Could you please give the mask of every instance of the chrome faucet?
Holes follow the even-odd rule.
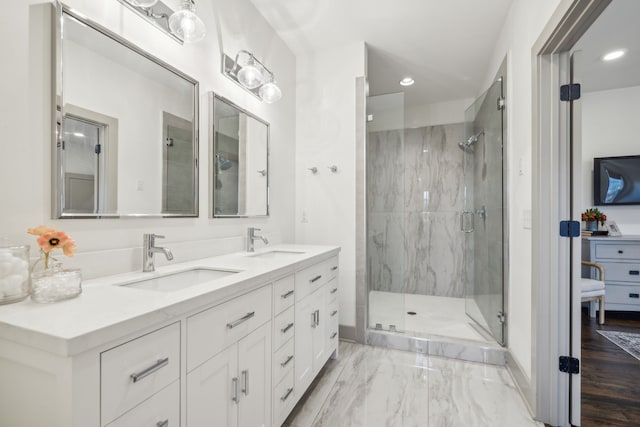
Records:
[[[255,234],[256,231],[261,231],[261,229],[253,227],[249,227],[247,231],[247,252],[253,252],[255,251],[254,246],[254,241],[259,239],[263,241],[265,245],[269,243],[266,237],[258,235]]]
[[[155,271],[154,256],[155,253],[159,252],[164,254],[166,258],[170,261],[173,259],[173,255],[169,249],[155,246],[155,238],[164,238],[165,236],[153,234],[144,234],[143,239],[143,272],[151,272]]]

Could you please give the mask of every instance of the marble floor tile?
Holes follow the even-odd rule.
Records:
[[[287,421],[289,426],[334,427],[453,427],[461,426],[512,427],[543,426],[532,420],[506,368],[356,344],[345,347],[341,344],[341,361],[334,366],[342,365],[342,369],[326,369],[313,391],[303,398]],[[314,406],[311,410],[304,409],[306,405]],[[319,410],[314,409],[323,401]],[[309,418],[316,412],[315,419]]]

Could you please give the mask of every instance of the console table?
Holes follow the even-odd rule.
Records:
[[[619,237],[597,236],[582,237],[582,259],[600,264],[604,267],[606,292],[605,297],[605,309],[616,311],[640,311],[640,236],[625,236]],[[593,270],[588,268],[583,271],[583,275],[595,274],[586,270]]]

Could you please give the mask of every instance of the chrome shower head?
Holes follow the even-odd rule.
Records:
[[[233,164],[230,160],[226,160],[224,156],[220,154],[216,154],[216,160],[218,168],[222,171],[230,169],[233,165]]]

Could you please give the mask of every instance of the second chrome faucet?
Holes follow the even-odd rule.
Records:
[[[172,252],[167,248],[155,246],[155,238],[164,238],[165,236],[153,234],[144,234],[143,239],[143,272],[151,272],[155,271],[154,254],[159,252],[164,254],[167,260],[171,261],[173,258]]]
[[[268,244],[268,239],[265,237],[260,235],[256,235],[255,232],[257,231],[261,231],[261,229],[253,227],[249,227],[247,230],[247,235],[246,248],[247,252],[254,252],[255,250],[254,245],[254,241],[257,240],[262,240],[265,245]]]

